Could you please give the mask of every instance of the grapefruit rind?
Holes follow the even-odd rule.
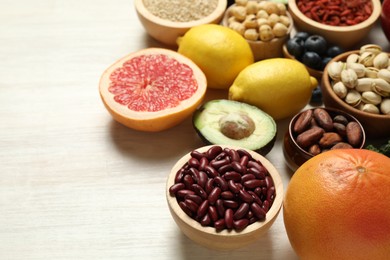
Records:
[[[106,69],[101,78],[99,84],[99,90],[100,96],[106,108],[114,119],[118,122],[130,128],[141,131],[156,132],[165,130],[177,125],[189,117],[202,102],[206,93],[207,85],[206,76],[200,68],[188,58],[172,50],[160,48],[147,48],[142,50],[132,53],[120,59]],[[142,112],[129,110],[125,105],[120,104],[114,100],[115,95],[110,92],[109,88],[111,81],[110,76],[114,70],[121,66],[127,61],[135,57],[143,55],[152,55],[154,54],[163,54],[175,59],[182,63],[186,64],[193,70],[194,76],[198,84],[198,88],[194,94],[189,98],[181,102],[177,106],[153,112]]]

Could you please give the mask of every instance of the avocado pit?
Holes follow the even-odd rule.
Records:
[[[224,116],[222,116],[219,122],[220,126],[220,131],[226,136],[232,139],[239,140],[248,137],[254,132],[255,128],[255,124],[253,120],[247,115],[242,113],[232,112],[234,113],[229,113]]]

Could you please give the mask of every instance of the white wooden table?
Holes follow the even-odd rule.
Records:
[[[129,53],[144,48],[160,45],[146,34],[136,16],[132,0],[0,0],[0,259],[224,259],[297,259],[286,236],[281,213],[271,229],[257,242],[244,248],[229,252],[222,252],[206,249],[194,243],[182,234],[171,217],[165,199],[165,183],[168,173],[176,160],[189,151],[203,145],[193,130],[190,119],[178,126],[165,132],[151,134],[133,131],[113,121],[101,102],[98,92],[98,82],[103,71],[116,60]],[[278,137],[274,149],[266,156],[280,171],[286,188],[292,173],[286,166],[282,153],[281,141],[286,129],[288,120],[278,122]],[[380,41],[384,48],[389,48],[381,30],[376,27],[366,42]]]

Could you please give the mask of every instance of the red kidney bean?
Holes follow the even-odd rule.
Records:
[[[205,170],[205,165],[206,167],[209,163],[208,159],[206,157],[202,157],[199,161],[200,165],[199,163],[199,170],[203,170],[201,171]]]
[[[254,217],[253,212],[249,209],[247,214],[246,217],[248,219],[252,219],[250,218]]]
[[[246,169],[245,166],[246,167],[249,160],[249,157],[247,155],[243,155],[240,160],[240,164],[243,166],[244,166],[244,169]]]
[[[224,191],[228,190],[228,184],[226,180],[220,176],[218,176],[214,178],[214,180],[215,184],[219,186],[220,187],[222,191]]]
[[[200,196],[193,194],[189,194],[184,197],[185,201],[187,199],[191,200],[197,204],[198,205],[200,205],[203,201],[203,200]]]
[[[254,193],[258,196],[260,196],[262,193],[262,188],[264,187],[258,187],[254,189]]]
[[[266,215],[266,211],[259,205],[257,203],[253,202],[250,206],[251,209],[254,215],[260,220],[261,220],[265,219]]]
[[[248,192],[252,197],[253,198],[251,202],[253,201],[260,205],[260,206],[262,205],[262,201],[255,192],[251,191],[248,191]]]
[[[212,190],[214,187],[214,180],[213,178],[209,178],[206,183],[205,186],[205,190],[208,195]]]
[[[265,178],[265,174],[264,172],[259,170],[258,168],[252,167],[250,168],[248,168],[247,172],[251,174],[256,175],[254,176],[258,179],[263,179]]]
[[[207,182],[208,178],[207,174],[203,171],[199,171],[198,176],[199,176],[198,183],[202,188],[205,188],[205,186]]]
[[[229,149],[227,152],[230,157],[232,163],[233,162],[239,162],[240,160],[240,156],[236,150],[234,149]]]
[[[252,224],[258,221],[259,219],[257,217],[253,216],[254,217],[249,218],[249,224]]]
[[[248,173],[244,175],[243,175],[241,179],[242,184],[243,183],[250,180],[256,179],[256,176],[254,174]]]
[[[211,160],[217,157],[217,155],[218,155],[223,151],[222,147],[218,146],[212,146],[211,148],[206,151],[206,157],[210,160]]]
[[[230,163],[230,160],[227,158],[223,158],[225,159],[217,160],[212,160],[209,164],[209,165],[218,170],[221,167]]]
[[[252,157],[250,153],[245,150],[241,149],[239,149],[237,150],[238,154],[242,157],[247,156],[249,160],[252,160]]]
[[[219,168],[218,171],[219,174],[222,175],[227,172],[233,170],[233,168],[231,164],[230,163],[225,165],[224,165]]]
[[[209,226],[211,223],[211,219],[209,215],[210,214],[206,214],[201,220],[200,222],[202,226]]]
[[[184,183],[186,188],[188,189],[192,188],[191,187],[195,182],[192,176],[188,174],[184,176],[183,179],[183,183]]]
[[[209,214],[212,221],[215,222],[219,219],[218,214],[218,213],[215,206],[211,206],[211,204],[208,208],[208,214]]]
[[[238,184],[233,181],[235,180],[231,180],[229,181],[228,182],[228,187],[230,191],[236,194],[240,191],[240,187],[237,185]]]
[[[274,186],[274,184],[271,176],[267,175],[265,178],[266,187],[269,189],[270,187]]]
[[[190,153],[191,157],[195,158],[199,160],[201,160],[201,158],[205,156],[204,154],[198,151],[194,150]]]
[[[211,205],[214,205],[215,203],[218,199],[221,193],[221,188],[217,187],[215,187],[209,194],[207,200],[208,198],[208,200]]]
[[[225,220],[225,224],[228,229],[232,229],[233,227],[233,215],[234,213],[232,209],[231,208],[227,208],[229,209],[226,209],[224,218]]]
[[[178,183],[181,182],[184,176],[184,169],[182,168],[176,173],[175,178],[175,179],[174,183]]]
[[[179,202],[179,205],[182,210],[189,216],[191,217],[193,216],[193,212],[188,208],[184,201],[180,201],[182,202]]]
[[[232,166],[233,170],[241,174],[245,174],[246,172],[246,167],[240,164],[240,162],[234,161],[229,164]]]
[[[169,188],[169,191],[170,195],[175,195],[178,191],[183,189],[185,188],[185,184],[183,183],[179,183],[181,182],[177,183],[176,183]]]
[[[250,203],[253,201],[253,198],[251,194],[250,194],[246,191],[242,189],[241,189],[238,194],[240,199],[241,199],[245,202]]]
[[[269,212],[268,211],[270,207],[270,202],[268,200],[264,200],[263,203],[263,205],[261,206],[264,210],[265,212]]]
[[[199,172],[198,170],[194,168],[190,168],[189,170],[189,174],[190,174],[194,181],[194,182],[198,183],[199,181]]]
[[[236,230],[242,230],[246,228],[249,224],[249,220],[244,218],[243,219],[235,220],[233,222],[233,228]]]
[[[249,161],[248,164],[248,168],[252,168],[253,167],[259,170],[260,171],[264,170],[263,169],[262,164],[257,161]]]
[[[199,160],[193,157],[190,159],[189,159],[188,163],[190,167],[193,167],[197,169],[199,168],[200,164]]]
[[[236,181],[234,182],[239,182],[241,179],[241,174],[238,173],[234,171],[229,171],[227,172],[223,175],[224,179],[228,181],[231,180]]]
[[[182,189],[182,190],[177,191],[176,196],[177,197],[180,199],[184,199],[186,195],[193,194],[191,195],[195,194],[195,192],[191,190],[186,189]]]
[[[243,203],[239,206],[239,207],[234,213],[233,218],[234,220],[238,220],[244,218],[248,213],[250,208],[249,203],[245,203],[247,202]]]
[[[214,178],[218,176],[219,176],[219,172],[210,165],[206,165],[204,168],[206,169],[204,169],[206,173],[210,178]]]
[[[225,208],[223,204],[223,200],[222,199],[218,199],[215,204],[215,206],[217,210],[218,215],[221,217],[223,217],[224,216]]]
[[[201,218],[204,217],[204,216],[207,212],[209,207],[209,203],[208,200],[204,200],[200,205],[197,211],[197,216]]]
[[[220,231],[226,228],[225,222],[224,218],[221,218],[214,222],[214,226],[217,231]]]
[[[189,199],[185,199],[184,202],[188,209],[189,208],[193,213],[197,213],[198,208],[199,208],[198,204],[197,204],[193,201]]]
[[[238,207],[238,202],[234,200],[225,200],[224,199],[223,204],[226,208],[234,208],[234,209]]]
[[[265,185],[265,181],[264,180],[252,179],[253,180],[249,180],[243,183],[244,187],[251,189],[255,189],[256,187],[260,187]]]
[[[274,200],[275,192],[275,188],[276,187],[272,186],[267,190],[267,199],[268,201],[272,201]]]
[[[224,191],[222,192],[221,192],[220,196],[222,199],[229,200],[234,198],[235,197],[233,193],[230,191]]]
[[[192,187],[193,191],[203,199],[207,199],[208,196],[204,189],[198,184],[194,184],[190,187]]]
[[[223,151],[215,157],[214,160],[218,161],[224,159],[228,160],[230,163],[230,159],[226,153],[226,152]]]

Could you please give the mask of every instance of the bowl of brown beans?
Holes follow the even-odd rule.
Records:
[[[345,49],[350,49],[364,39],[372,28],[380,16],[381,10],[381,0],[314,0],[288,0],[288,9],[294,21],[294,24],[299,31],[305,31],[310,33],[323,35],[329,43],[340,46]]]
[[[311,158],[319,154],[329,150],[340,149],[349,149],[354,148],[359,149],[363,148],[366,140],[365,132],[360,122],[354,117],[343,111],[331,108],[314,107],[302,111],[293,117],[290,122],[284,138],[283,147],[283,151],[286,162],[289,168],[293,171],[297,170],[302,164]]]
[[[215,0],[205,1],[201,0],[187,1],[152,0],[135,0],[134,3],[136,12],[141,23],[148,34],[153,38],[166,45],[173,47],[177,47],[176,41],[178,37],[182,36],[191,28],[198,25],[213,23],[215,24],[219,24],[227,7],[227,0]]]
[[[222,25],[232,29],[240,34],[246,39],[250,46],[254,55],[255,61],[271,58],[282,57],[283,53],[282,48],[284,43],[289,39],[293,26],[293,20],[287,9],[286,4],[269,1],[236,0],[235,3],[228,8],[225,13],[222,21]]]
[[[323,101],[325,107],[332,107],[346,112],[358,119],[364,127],[367,137],[371,139],[389,138],[390,132],[390,54],[383,51],[380,46],[373,44],[362,45],[359,50],[355,50],[343,53],[337,56],[330,61],[324,70],[321,86]]]
[[[173,167],[167,179],[166,197],[171,214],[174,220],[183,233],[189,238],[200,245],[213,249],[222,250],[229,250],[239,248],[254,242],[271,227],[280,212],[284,194],[282,180],[276,168],[264,157],[253,151],[238,147],[217,145],[208,145],[192,151],[183,156]]]

